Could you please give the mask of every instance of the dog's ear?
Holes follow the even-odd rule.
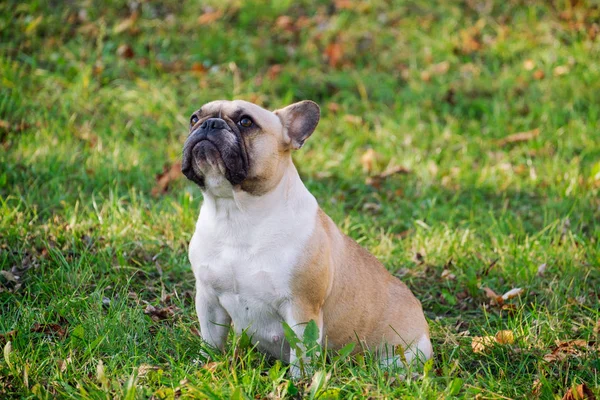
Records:
[[[293,149],[300,149],[308,138],[314,131],[320,119],[320,108],[315,102],[308,100],[295,103],[274,112],[280,119],[284,127],[284,134]]]

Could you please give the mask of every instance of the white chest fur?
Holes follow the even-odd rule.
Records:
[[[247,331],[262,350],[281,357],[283,340],[282,317],[291,294],[290,279],[307,242],[314,228],[318,206],[313,196],[307,191],[294,170],[292,176],[285,177],[279,187],[267,195],[253,198],[244,194],[236,194],[230,198],[215,198],[207,194],[190,245],[189,256],[197,283],[197,290],[205,292],[207,296],[217,302],[214,306],[223,308],[232,320],[236,332]]]

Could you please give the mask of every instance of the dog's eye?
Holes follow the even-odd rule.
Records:
[[[251,119],[247,117],[243,117],[239,122],[239,126],[240,125],[247,128],[253,125],[253,123]]]
[[[193,126],[199,121],[199,119],[196,115],[192,115],[190,119],[190,123],[192,127]]]

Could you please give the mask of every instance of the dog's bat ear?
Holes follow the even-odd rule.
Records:
[[[320,108],[315,102],[308,100],[295,103],[274,112],[280,119],[284,127],[284,134],[293,149],[300,149],[308,138],[314,131],[318,124],[320,117]]]

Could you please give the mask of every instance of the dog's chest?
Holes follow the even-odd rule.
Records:
[[[190,244],[190,259],[197,282],[197,290],[206,290],[215,296],[231,318],[237,332],[247,329],[262,349],[271,353],[277,353],[283,343],[282,314],[291,295],[290,285],[294,270],[303,254],[305,243],[314,228],[314,224],[308,216],[304,220],[291,219],[285,215],[271,221],[259,220],[236,221],[227,223],[201,214],[194,235]]]

